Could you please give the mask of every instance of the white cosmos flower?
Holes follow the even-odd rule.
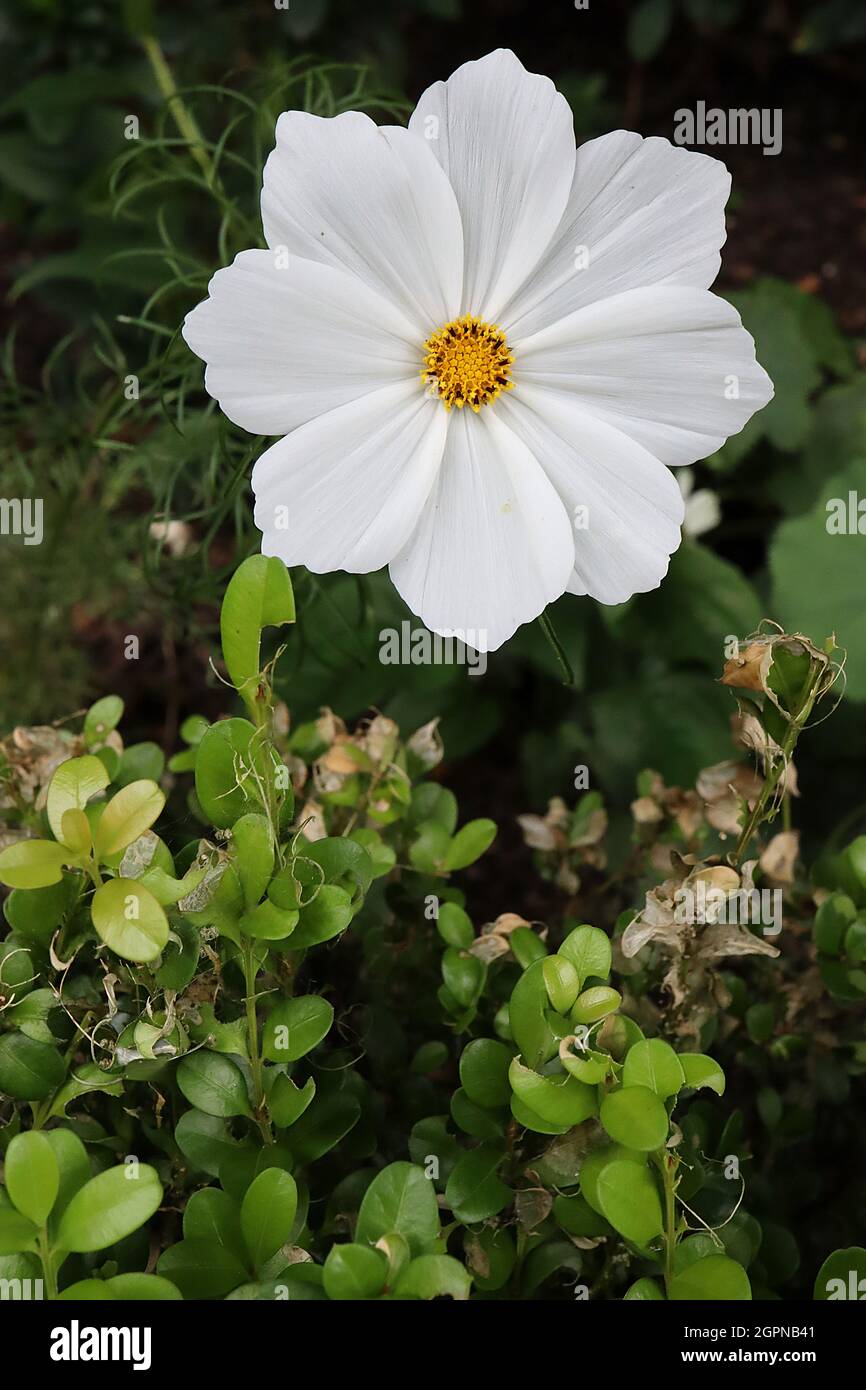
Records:
[[[735,309],[707,291],[718,271],[730,177],[720,161],[622,130],[575,147],[571,110],[548,78],[528,73],[512,52],[499,49],[425,91],[407,128],[379,126],[360,112],[322,119],[299,111],[282,113],[264,173],[262,216],[268,250],[247,250],[211,279],[208,298],[185,319],[184,339],[207,364],[206,387],[230,419],[250,432],[282,436],[257,460],[252,479],[263,552],[316,571],[375,571],[387,564],[398,593],[430,629],[493,651],[566,590],[613,605],[658,585],[680,540],[684,503],[670,466],[689,464],[715,451],[770,399],[773,389]]]

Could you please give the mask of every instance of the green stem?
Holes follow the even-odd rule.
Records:
[[[547,608],[537,617],[540,627],[553,651],[563,676],[563,684],[569,687],[574,687],[575,683],[574,673],[564,649],[556,633]]]
[[[46,1295],[48,1300],[55,1300],[57,1296],[57,1282],[53,1259],[53,1254],[50,1247],[48,1236],[47,1227],[43,1227],[37,1240],[39,1256],[42,1265]]]
[[[786,773],[801,731],[811,713],[818,691],[819,682],[817,676],[796,715],[792,715],[778,757],[767,773],[758,799],[741,833],[737,846],[730,858],[731,865],[736,867],[743,857],[752,837],[765,818],[768,803],[775,797],[776,789],[781,779]],[[786,828],[790,825],[790,812],[788,812]]]
[[[255,988],[257,971],[251,944],[245,944],[242,949],[246,995],[245,999],[248,1041],[252,1079],[253,1083],[255,1117],[265,1144],[273,1144],[273,1137],[267,1113],[264,1094],[262,1061],[259,1046]]]
[[[264,793],[264,807],[271,829],[272,842],[276,863],[279,868],[284,867],[284,855],[280,840],[280,816],[282,803],[276,784],[271,751],[274,747],[272,735],[273,715],[272,691],[264,676],[260,676],[253,692],[245,687],[240,692],[253,722],[263,736],[262,754]]]
[[[151,35],[141,35],[141,42],[162,95],[182,136],[189,142],[192,155],[201,168],[210,187],[214,183],[214,173],[211,161],[206,152],[202,135],[196,122],[180,96],[172,73],[157,39]]]
[[[665,1148],[656,1153],[656,1159],[661,1172],[665,1202],[665,1232],[664,1277],[666,1293],[670,1298],[670,1287],[673,1276],[673,1261],[676,1244],[676,1214],[675,1193],[677,1184],[676,1173],[678,1162]]]

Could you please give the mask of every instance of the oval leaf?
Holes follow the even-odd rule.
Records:
[[[105,1249],[128,1236],[149,1220],[162,1201],[163,1190],[155,1169],[145,1164],[123,1164],[109,1169],[86,1183],[70,1200],[59,1225],[57,1243],[64,1250],[83,1253]]]
[[[17,1210],[38,1226],[44,1226],[53,1207],[59,1191],[60,1172],[53,1148],[45,1135],[36,1130],[14,1136],[10,1143],[5,1156],[5,1181],[8,1194]]]
[[[52,832],[57,840],[62,839],[62,822],[64,813],[71,809],[83,810],[89,800],[107,787],[109,783],[109,775],[101,759],[93,755],[86,755],[81,757],[69,759],[58,766],[52,778],[47,795],[46,810]]]
[[[93,924],[100,938],[118,955],[128,960],[141,963],[151,962],[160,955],[168,940],[169,926],[164,910],[150,892],[136,880],[117,878],[103,883],[95,892],[91,906]]]
[[[245,1079],[237,1065],[226,1056],[215,1052],[199,1051],[184,1058],[179,1065],[177,1073],[178,1084],[185,1097],[197,1109],[214,1117],[224,1118],[251,1114]]]
[[[294,1223],[298,1200],[297,1186],[291,1174],[278,1167],[272,1167],[260,1173],[248,1189],[243,1199],[240,1217],[242,1231],[248,1252],[254,1268],[258,1269],[288,1240]]]
[[[601,1104],[600,1117],[603,1126],[612,1139],[629,1148],[643,1152],[662,1147],[667,1140],[669,1128],[668,1116],[662,1101],[648,1088],[641,1086],[631,1086],[608,1094]]]
[[[125,785],[107,804],[100,819],[95,838],[95,848],[98,857],[102,859],[120,852],[137,839],[157,820],[165,803],[165,796],[156,783],[148,779],[142,779]]]

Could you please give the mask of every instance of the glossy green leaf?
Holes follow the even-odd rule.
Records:
[[[240,1216],[241,1227],[248,1252],[254,1268],[258,1269],[289,1239],[297,1211],[298,1197],[297,1185],[291,1174],[278,1167],[272,1167],[259,1174],[248,1189],[243,1199]]]
[[[366,1192],[359,1211],[355,1235],[357,1241],[373,1245],[382,1237],[391,1233],[401,1235],[408,1243],[413,1256],[428,1252],[439,1234],[439,1213],[434,1186],[422,1169],[411,1163],[397,1162],[390,1164],[377,1175]]]
[[[38,1226],[26,1216],[9,1206],[1,1206],[0,1211],[0,1257],[22,1253],[32,1249],[39,1232]]]
[[[32,1039],[21,1033],[12,1033],[0,1036],[0,1092],[17,1099],[26,1100],[44,1100],[63,1083],[66,1073],[65,1063],[55,1047]]]
[[[629,1050],[626,1056],[621,1079],[624,1087],[639,1086],[649,1089],[662,1100],[678,1093],[685,1083],[684,1070],[677,1055],[669,1045],[660,1039],[651,1039],[636,1043]]]
[[[240,818],[232,827],[232,841],[235,854],[235,865],[247,908],[252,908],[257,904],[267,888],[274,871],[274,850],[269,822],[265,816],[257,813],[250,813]]]
[[[107,1289],[116,1300],[123,1301],[179,1301],[182,1297],[178,1288],[166,1278],[157,1275],[144,1273],[125,1273],[113,1276],[105,1281]]]
[[[558,954],[570,962],[578,972],[581,989],[588,978],[606,979],[610,975],[611,965],[611,942],[606,933],[597,928],[587,925],[581,925],[572,930],[560,947]]]
[[[108,695],[96,701],[87,711],[83,726],[85,737],[88,743],[104,741],[106,737],[120,722],[124,709],[124,701],[116,695]]]
[[[710,1057],[700,1054],[679,1054],[679,1059],[683,1072],[686,1086],[697,1089],[704,1087],[709,1088],[719,1095],[723,1095],[725,1088],[725,1076],[720,1066]]]
[[[552,1008],[558,1013],[566,1015],[575,1003],[582,981],[577,969],[568,959],[560,955],[553,955],[543,961],[543,976]]]
[[[247,1252],[241,1225],[239,1204],[226,1192],[217,1187],[206,1187],[194,1192],[187,1202],[183,1215],[183,1235],[185,1239],[216,1241],[239,1259],[246,1260]]]
[[[504,1044],[494,1040],[481,1038],[468,1043],[461,1056],[459,1066],[460,1081],[469,1098],[479,1106],[494,1108],[508,1104],[511,1092],[508,1076],[512,1053]]]
[[[819,951],[828,955],[837,955],[841,952],[846,933],[857,917],[857,909],[851,898],[841,893],[832,893],[818,908],[813,927],[813,938]]]
[[[555,1199],[553,1206],[553,1216],[562,1229],[570,1235],[586,1238],[600,1237],[610,1233],[610,1226],[606,1219],[591,1207],[582,1193],[568,1196],[559,1194]]]
[[[109,783],[109,775],[102,761],[93,754],[66,760],[58,766],[53,776],[47,793],[46,810],[52,832],[57,840],[61,839],[63,814],[70,809],[84,809],[90,798],[105,790]]]
[[[323,1278],[324,1288],[330,1300],[368,1300],[380,1295],[384,1287],[388,1271],[387,1260],[381,1251],[366,1245],[351,1243],[333,1245],[325,1261]]]
[[[599,1172],[596,1186],[597,1200],[602,1214],[619,1233],[641,1248],[661,1234],[663,1227],[663,1213],[657,1182],[648,1167],[615,1157],[604,1165]]]
[[[479,1230],[466,1230],[464,1237],[464,1246],[467,1270],[471,1273],[474,1284],[479,1290],[494,1292],[503,1288],[509,1281],[517,1260],[517,1251],[513,1237],[509,1230],[503,1227],[484,1226]]]
[[[194,1170],[202,1172],[212,1177],[218,1177],[222,1162],[238,1150],[239,1144],[232,1137],[224,1120],[197,1109],[191,1109],[182,1114],[176,1124],[175,1139],[182,1153]]]
[[[295,606],[290,576],[283,560],[256,554],[245,560],[238,568],[227,586],[221,610],[220,626],[223,657],[231,680],[239,690],[258,677],[260,669],[260,646],[262,628],[295,622]]]
[[[456,1125],[466,1133],[475,1138],[491,1140],[496,1140],[502,1137],[504,1130],[501,1115],[472,1101],[461,1086],[452,1094],[450,1102],[450,1111]]]
[[[335,836],[313,841],[303,846],[303,859],[318,865],[323,871],[326,882],[343,888],[353,896],[366,893],[372,880],[372,861],[364,847],[346,836]]]
[[[460,829],[451,841],[445,855],[444,864],[445,871],[455,871],[466,867],[475,862],[489,847],[497,835],[497,827],[494,821],[487,819],[477,819],[468,823]]]
[[[126,1163],[109,1169],[88,1181],[71,1199],[59,1224],[57,1240],[60,1247],[68,1251],[87,1252],[101,1250],[125,1238],[149,1220],[161,1203],[163,1192],[156,1170],[146,1164]]]
[[[540,1117],[556,1125],[570,1126],[579,1124],[597,1112],[596,1090],[566,1073],[553,1077],[541,1075],[522,1064],[517,1057],[510,1062],[509,1079],[516,1095]]]
[[[139,963],[148,963],[159,956],[168,941],[169,927],[164,910],[151,893],[136,880],[117,878],[104,882],[95,892],[91,904],[93,924],[101,940],[122,958]]]
[[[609,986],[593,986],[583,991],[578,997],[570,1013],[570,1019],[573,1024],[589,1025],[599,1021],[618,1009],[622,1001],[620,993]]]
[[[29,890],[21,889],[13,891],[7,896],[3,909],[7,920],[14,932],[47,948],[55,931],[72,905],[73,897],[77,892],[77,885],[73,875],[68,875],[60,881],[42,888]]]
[[[565,1044],[560,1047],[560,1059],[568,1072],[578,1080],[588,1085],[596,1085],[602,1082],[611,1069],[611,1058],[606,1054],[590,1048],[581,1048],[574,1045],[575,1051],[570,1051],[571,1045],[567,1039]]]
[[[106,1281],[96,1278],[90,1278],[77,1281],[59,1292],[57,1296],[59,1300],[75,1302],[115,1301],[114,1296],[108,1287]]]
[[[44,1226],[53,1207],[59,1191],[60,1171],[53,1148],[45,1135],[36,1130],[16,1135],[11,1141],[5,1155],[5,1181],[8,1194],[17,1210],[38,1226]]]
[[[142,779],[128,784],[115,794],[105,807],[99,822],[95,838],[95,850],[98,858],[103,859],[120,852],[130,845],[152,826],[160,814],[165,803],[165,796],[156,783],[148,779]]]
[[[220,1182],[222,1187],[238,1204],[242,1203],[248,1190],[261,1173],[276,1167],[290,1174],[293,1166],[293,1155],[282,1145],[274,1143],[261,1147],[252,1142],[235,1146],[233,1151],[224,1157],[220,1165]]]
[[[221,1298],[248,1280],[249,1274],[244,1264],[232,1251],[215,1239],[185,1239],[163,1251],[157,1263],[158,1273],[177,1287],[185,1299]]]
[[[674,1276],[669,1287],[669,1298],[673,1301],[750,1301],[752,1296],[749,1278],[742,1266],[737,1262],[724,1255],[708,1256],[690,1264]]]
[[[454,903],[446,902],[439,907],[436,923],[439,934],[447,945],[459,950],[464,950],[471,946],[475,938],[475,931],[470,918],[463,908]]]
[[[93,847],[93,839],[89,820],[86,813],[82,810],[72,808],[63,813],[61,824],[61,839],[70,851],[71,855],[80,860],[89,857]]]
[[[535,1133],[551,1135],[560,1135],[566,1133],[572,1127],[566,1123],[558,1123],[541,1117],[520,1097],[516,1094],[512,1094],[510,1106],[513,1117],[519,1125]]]
[[[603,1127],[614,1141],[632,1149],[644,1152],[662,1147],[666,1142],[669,1130],[669,1120],[664,1104],[654,1093],[646,1087],[635,1085],[608,1094],[601,1103],[600,1117]]]
[[[328,1001],[316,995],[304,995],[289,999],[281,1000],[268,1015],[263,1028],[263,1055],[272,1062],[292,1062],[304,1056],[315,1048],[329,1032],[334,1018],[334,1009]]]
[[[11,888],[25,890],[49,887],[60,882],[63,868],[70,858],[70,851],[63,845],[52,841],[31,839],[19,841],[8,846],[0,854],[0,883]]]
[[[633,1283],[623,1296],[623,1301],[665,1301],[665,1296],[660,1285],[656,1280],[646,1277],[642,1277]]]
[[[239,922],[240,928],[244,935],[262,941],[286,941],[294,932],[301,916],[297,910],[285,910],[276,905],[269,896],[251,910],[244,913]]]
[[[356,1096],[340,1093],[329,1095],[317,1095],[292,1128],[290,1137],[292,1152],[299,1164],[310,1164],[335,1147],[357,1124],[361,1114],[361,1106]]]
[[[504,1159],[503,1149],[483,1145],[464,1154],[457,1162],[446,1184],[445,1200],[457,1220],[467,1225],[493,1217],[510,1203],[514,1192],[497,1176]]]
[[[472,1008],[477,1002],[483,988],[486,972],[483,961],[473,955],[448,947],[444,953],[442,959],[442,973],[445,987],[459,1006],[465,1009]]]
[[[543,960],[538,960],[527,968],[518,981],[512,993],[509,1005],[509,1015],[511,1030],[518,1048],[528,1066],[538,1068],[556,1054],[558,1044],[546,1018],[549,1001],[543,973]]]
[[[44,1132],[57,1160],[59,1175],[59,1189],[52,1208],[51,1219],[52,1226],[58,1222],[72,1197],[91,1177],[90,1162],[84,1145],[79,1137],[68,1128],[54,1127]]]
[[[292,938],[292,949],[304,949],[331,939],[346,929],[350,923],[353,915],[352,901],[348,892],[335,885],[325,884],[318,891],[314,900],[300,911],[300,919]]]
[[[287,1128],[295,1124],[312,1102],[316,1093],[316,1083],[311,1076],[302,1087],[298,1087],[291,1078],[283,1074],[279,1074],[274,1078],[268,1097],[268,1111],[275,1126],[280,1129]]]
[[[245,719],[233,718],[219,721],[206,730],[196,750],[195,771],[196,794],[203,810],[215,827],[229,827],[248,811],[258,809],[259,805],[254,772],[259,766],[262,756],[252,742],[256,733],[254,725]]]
[[[177,1070],[178,1085],[186,1098],[195,1108],[211,1116],[223,1118],[251,1114],[245,1079],[238,1067],[227,1056],[214,1052],[201,1050],[193,1053],[181,1060]]]
[[[428,1300],[440,1297],[447,1297],[460,1301],[468,1300],[471,1292],[471,1279],[464,1266],[457,1260],[445,1254],[429,1254],[418,1257],[405,1266],[396,1283],[393,1296],[398,1299],[417,1299]]]

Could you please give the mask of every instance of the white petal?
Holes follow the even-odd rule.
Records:
[[[638,444],[608,424],[593,417],[577,398],[552,390],[526,386],[496,403],[505,420],[540,462],[563,501],[574,526],[575,566],[567,588],[575,594],[588,594],[606,604],[622,603],[633,594],[655,588],[667,571],[670,554],[680,545],[684,503],[674,475]]]
[[[771,381],[755,359],[754,343],[731,304],[708,292],[670,285],[629,291],[580,310],[522,342],[515,343],[514,382],[555,388],[572,394],[583,407],[618,427],[668,465],[688,464],[711,454],[774,395]]]
[[[423,342],[430,330],[456,315],[462,287],[463,235],[453,191],[427,144],[399,127],[379,128],[362,113],[350,112],[324,119],[301,112],[285,112],[278,118],[275,148],[265,164],[261,216],[269,247],[286,246],[290,252],[349,270],[394,301],[411,319]]]
[[[513,336],[529,335],[586,304],[630,289],[668,283],[708,289],[718,273],[725,234],[724,208],[730,191],[730,175],[721,160],[674,146],[660,137],[643,138],[633,132],[617,131],[583,144],[577,152],[569,202],[559,227],[541,260],[502,312],[499,323]]]
[[[256,496],[255,521],[263,533],[262,552],[282,558],[287,565],[302,564],[317,574],[338,569],[363,574],[380,568],[393,558],[408,537],[431,490],[441,460],[446,434],[446,413],[438,402],[426,398],[419,381],[388,386],[317,418],[275,443],[259,458],[253,470],[252,486]]]
[[[422,360],[411,324],[379,294],[348,273],[294,256],[280,269],[272,251],[250,250],[240,253],[230,267],[218,271],[209,283],[209,296],[187,315],[182,332],[187,343],[207,364],[205,387],[231,421],[254,433],[283,434],[310,419],[388,383],[420,378]]]
[[[510,50],[499,50],[478,61],[465,63],[445,82],[436,82],[422,96],[409,122],[409,130],[426,139],[454,187],[463,225],[465,258],[462,310],[495,321],[500,309],[538,261],[564,212],[571,184],[575,151],[572,115],[568,104],[546,77],[528,73]]]
[[[536,617],[564,591],[573,564],[574,548],[570,523],[559,497],[527,447],[486,407],[476,415],[467,410],[451,412],[443,462],[436,485],[422,513],[415,532],[390,567],[391,578],[407,604],[432,631],[459,637],[478,651],[495,650],[522,624]]]

